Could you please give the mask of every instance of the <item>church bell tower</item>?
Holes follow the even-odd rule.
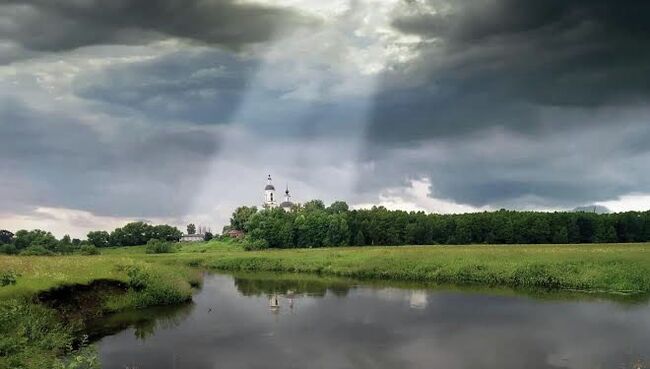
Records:
[[[273,208],[277,207],[277,204],[275,196],[275,189],[272,183],[272,180],[271,175],[268,175],[267,182],[267,184],[265,188],[265,194],[264,207],[269,208]]]

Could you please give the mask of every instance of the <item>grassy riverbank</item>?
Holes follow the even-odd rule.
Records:
[[[483,245],[461,246],[389,247],[359,247],[308,249],[293,249],[246,252],[232,246],[226,246],[216,242],[212,243],[185,246],[178,254],[158,256],[158,261],[169,263],[181,262],[226,271],[270,271],[316,273],[363,279],[377,279],[448,284],[455,284],[574,290],[611,293],[650,293],[650,244],[543,245],[519,245],[499,246]]]
[[[79,346],[79,332],[83,331],[84,321],[109,313],[141,308],[149,306],[181,303],[191,298],[192,286],[200,283],[200,275],[196,270],[180,265],[173,266],[153,264],[144,260],[116,255],[112,256],[64,256],[50,257],[0,256],[0,278],[4,278],[4,286],[0,287],[0,368],[90,368],[97,364],[96,357],[90,348]]]

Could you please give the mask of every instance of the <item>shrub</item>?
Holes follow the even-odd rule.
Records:
[[[106,304],[107,311],[118,311],[126,309],[141,308],[150,306],[170,304],[185,302],[191,299],[192,290],[190,285],[200,283],[200,276],[191,276],[182,268],[180,272],[175,268],[158,267],[153,270],[149,265],[143,264],[124,265],[119,269],[127,271],[129,290],[126,295],[112,296]]]
[[[209,241],[213,239],[214,237],[212,233],[210,232],[206,232],[204,236],[204,241]]]
[[[150,274],[142,267],[135,265],[131,265],[126,268],[127,274],[129,278],[129,287],[137,291],[143,290],[150,284],[151,280]]]
[[[263,239],[254,239],[248,236],[246,236],[243,242],[243,246],[244,250],[248,251],[259,250],[267,249],[269,246],[267,241]]]
[[[171,243],[162,241],[155,239],[150,239],[147,243],[145,251],[149,254],[172,253],[174,249]]]
[[[79,248],[81,255],[99,255],[100,253],[99,249],[93,245],[84,245]]]
[[[14,285],[18,276],[15,272],[14,272],[10,270],[8,271],[4,271],[0,272],[0,287],[3,287],[9,285]]]
[[[10,255],[15,254],[18,252],[16,248],[13,244],[1,244],[0,247],[0,254],[6,254]]]
[[[20,255],[31,256],[50,256],[55,254],[51,251],[47,249],[42,246],[38,245],[39,246],[31,246],[25,249],[20,252]]]
[[[51,368],[55,366],[58,357],[66,353],[73,340],[72,327],[61,323],[57,317],[55,311],[42,306],[33,304],[28,301],[10,299],[12,300],[0,301],[0,368]]]

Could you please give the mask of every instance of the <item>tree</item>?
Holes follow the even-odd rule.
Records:
[[[151,232],[150,239],[153,238],[165,241],[172,242],[178,242],[182,236],[182,232],[175,227],[167,225],[157,225],[152,227]]]
[[[366,244],[365,236],[361,230],[359,230],[356,235],[354,241],[354,245],[359,246],[365,246]]]
[[[591,243],[595,240],[595,235],[596,225],[595,218],[599,215],[587,213],[580,213],[576,222],[579,232],[579,243]]]
[[[122,228],[118,227],[111,232],[108,240],[109,246],[115,247],[124,246],[128,246],[128,244],[125,244],[125,233]]]
[[[192,223],[191,223],[187,225],[187,234],[192,235],[196,233],[196,228],[194,224]]]
[[[303,207],[304,211],[308,212],[321,211],[325,210],[325,206],[322,200],[312,200],[307,202],[303,205]]]
[[[251,217],[259,211],[256,206],[251,207],[243,206],[237,208],[233,213],[230,219],[230,223],[231,229],[242,231],[247,231],[247,225]]]
[[[327,217],[327,229],[325,237],[323,244],[327,246],[345,246],[349,245],[350,237],[350,231],[347,222],[347,220],[344,214],[332,214]]]
[[[109,233],[105,231],[92,231],[87,234],[87,239],[90,244],[98,248],[108,247],[109,245]]]
[[[56,251],[59,242],[50,232],[37,229],[31,231],[23,230],[16,232],[14,242],[16,249],[20,251],[29,247],[38,247],[50,251]]]
[[[617,242],[617,236],[616,231],[614,227],[610,225],[611,226],[603,226],[597,233],[595,239],[596,242],[601,243],[610,243]]]
[[[206,232],[204,236],[204,241],[208,241],[212,240],[214,236],[213,235],[211,232]]]
[[[11,232],[3,229],[4,230],[0,230],[0,245],[3,244],[8,244],[12,243],[14,236],[15,235]]]
[[[293,236],[293,226],[292,215],[279,208],[275,209],[265,209],[252,216],[249,221],[249,226],[251,230],[249,233],[251,240],[265,240],[269,247],[278,248],[294,247]]]
[[[557,244],[561,244],[568,243],[569,241],[568,235],[568,231],[566,226],[561,226],[556,229],[553,233],[552,239],[552,243]]]
[[[334,201],[327,209],[328,213],[339,214],[346,213],[349,211],[349,207],[347,203],[343,201]]]
[[[109,244],[112,246],[129,246],[144,245],[149,239],[153,238],[153,227],[143,222],[131,222],[121,228],[117,228],[109,235]]]
[[[58,243],[55,250],[56,251],[63,254],[67,254],[73,252],[73,247],[70,236],[66,234],[63,237]]]

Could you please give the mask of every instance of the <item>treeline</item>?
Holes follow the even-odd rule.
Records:
[[[92,231],[88,233],[87,240],[73,239],[68,235],[63,236],[60,240],[49,232],[37,229],[33,230],[21,230],[14,233],[7,230],[0,230],[0,254],[44,255],[67,254],[78,252],[84,254],[98,254],[97,248],[109,247],[145,245],[151,240],[157,240],[165,242],[178,242],[183,234],[175,227],[167,225],[152,225],[142,222],[133,222],[109,232],[101,231]]]
[[[175,242],[179,241],[182,236],[182,232],[175,227],[167,225],[152,225],[142,222],[131,222],[122,227],[117,228],[111,232],[101,231],[93,231],[88,233],[87,238],[89,243],[99,248],[106,247],[134,246],[146,244],[148,241],[153,239],[163,241]]]
[[[650,241],[650,212],[630,212],[610,214],[599,214],[583,212],[525,212],[504,210],[489,212],[446,215],[418,212],[390,211],[383,207],[360,210],[350,210],[345,202],[336,202],[327,207],[319,199],[295,207],[290,213],[279,209],[264,209],[259,211],[254,207],[240,207],[232,215],[230,228],[245,231],[250,248],[296,248],[330,246],[461,244],[537,244],[550,243],[559,244],[572,243],[643,242]]]
[[[76,238],[72,238],[68,235],[63,236],[60,240],[49,232],[38,229],[33,230],[18,230],[15,234],[7,230],[0,230],[0,254],[42,255],[69,254],[76,252],[87,254],[96,254],[97,252],[94,247],[87,242]]]

